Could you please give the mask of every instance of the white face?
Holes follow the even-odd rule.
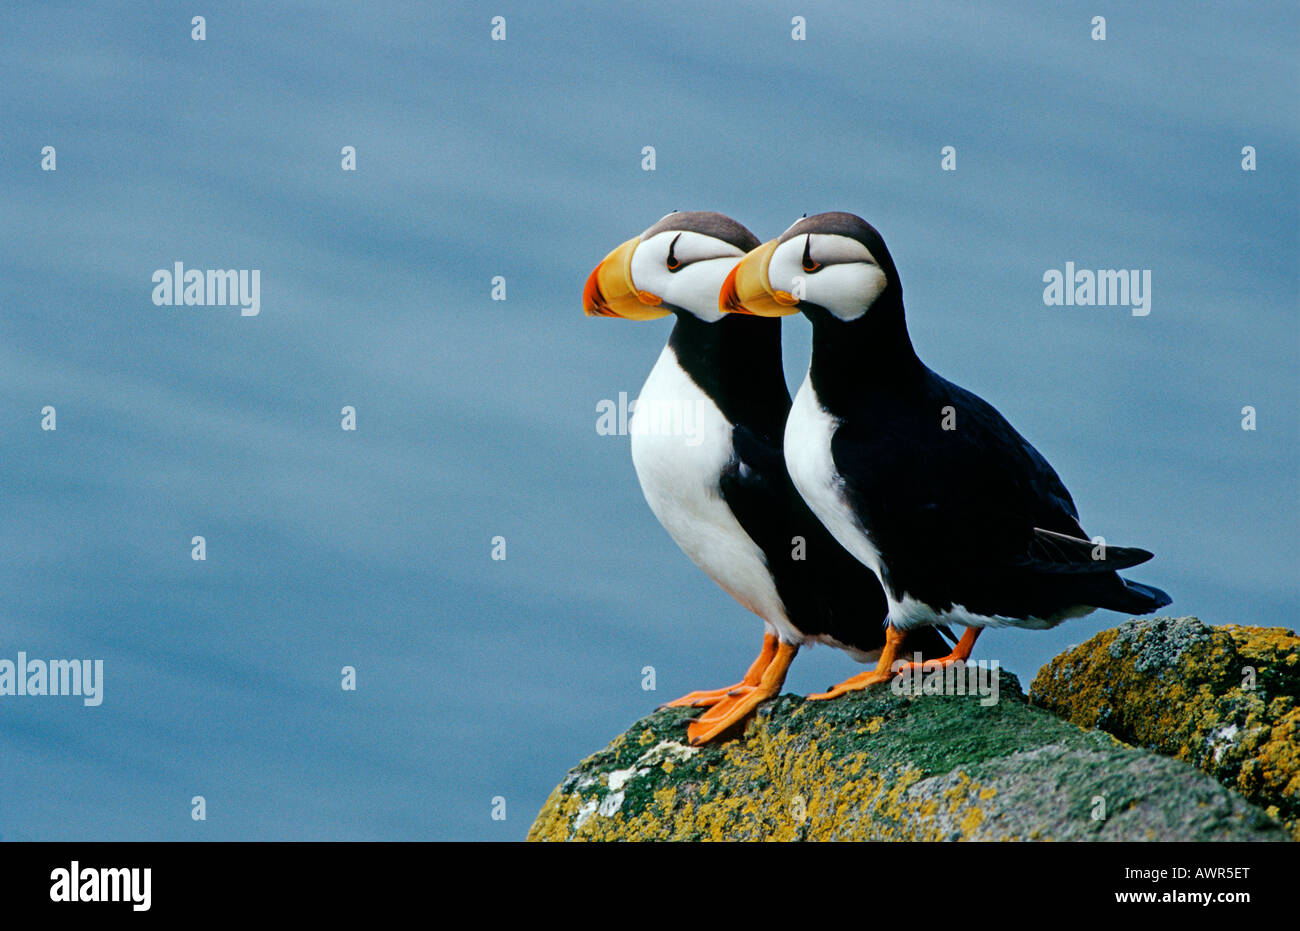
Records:
[[[812,233],[797,235],[778,246],[772,254],[768,269],[769,284],[773,289],[788,292],[803,301],[823,307],[836,317],[845,321],[855,320],[865,314],[887,285],[887,277],[867,248],[855,239],[841,235]]]
[[[631,261],[631,275],[635,288],[658,295],[666,306],[686,311],[706,322],[715,322],[723,316],[718,306],[718,296],[725,279],[745,253],[737,247],[708,235],[689,231],[668,230],[656,234],[640,243],[634,251]]]

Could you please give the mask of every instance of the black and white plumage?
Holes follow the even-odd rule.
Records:
[[[766,621],[770,649],[785,650],[785,665],[799,646],[813,640],[841,647],[863,662],[877,657],[884,644],[885,599],[875,575],[834,540],[795,489],[787,471],[781,443],[791,403],[782,368],[779,320],[723,314],[718,308],[718,291],[730,270],[759,241],[740,224],[714,212],[672,213],[611,253],[589,277],[583,303],[588,314],[643,319],[672,313],[676,319],[670,338],[641,391],[630,427],[633,460],[644,495],[656,517],[691,560],[741,603]],[[745,690],[758,684],[747,680],[734,688],[699,694],[687,704],[715,705],[691,730],[696,743],[710,739],[748,713],[772,689]],[[689,409],[694,435],[647,429],[644,418]],[[932,657],[947,653],[946,641],[933,630],[912,646]],[[779,690],[785,667],[768,676]]]
[[[1052,467],[989,403],[929,370],[916,356],[905,326],[901,287],[892,258],[876,230],[853,214],[831,213],[801,219],[777,239],[752,252],[727,280],[720,298],[722,309],[773,316],[802,311],[813,324],[813,352],[809,370],[788,418],[784,446],[788,469],[801,495],[840,543],[877,574],[887,592],[889,625],[901,631],[937,624],[1047,628],[1100,607],[1141,615],[1171,602],[1163,591],[1121,578],[1117,572],[1152,558],[1144,549],[1095,546],[1081,527],[1073,500]]]

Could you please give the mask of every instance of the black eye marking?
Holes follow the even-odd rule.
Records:
[[[805,272],[813,273],[822,267],[821,263],[816,262],[810,255],[811,233],[806,238],[805,247],[802,258],[802,267]]]
[[[682,234],[680,232],[671,242],[668,252],[666,264],[667,269],[671,272],[677,272],[683,265],[674,255],[675,246],[677,242]]]

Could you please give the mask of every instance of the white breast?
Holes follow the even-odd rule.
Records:
[[[815,515],[842,546],[880,577],[881,573],[879,554],[853,513],[843,494],[843,481],[835,469],[831,449],[831,441],[839,421],[822,407],[811,384],[810,377],[806,377],[795,398],[787,422],[784,440],[784,452],[788,469],[796,488]]]
[[[789,642],[800,643],[803,637],[791,626],[767,568],[764,553],[745,532],[721,497],[719,475],[732,456],[732,427],[719,410],[681,368],[671,348],[666,346],[642,389],[629,427],[633,462],[645,497],[653,513],[689,558],[740,603],[764,619]]]

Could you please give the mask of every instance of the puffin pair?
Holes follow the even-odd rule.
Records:
[[[783,458],[782,439],[791,403],[782,366],[779,320],[723,314],[718,295],[730,272],[760,241],[740,223],[715,212],[674,212],[612,251],[590,275],[583,296],[587,315],[643,320],[675,315],[673,332],[640,392],[629,428],[634,466],[650,509],[688,557],[735,599],[766,622],[760,654],[739,684],[691,693],[668,704],[709,709],[687,727],[693,744],[710,741],[745,719],[761,701],[777,695],[800,645],[814,640],[840,647],[862,662],[877,658],[885,646],[885,596],[873,572],[837,543],[794,488]],[[927,656],[945,656],[950,646],[936,630],[928,630],[913,646]],[[673,411],[689,412],[692,432],[654,429],[673,420]]]
[[[767,625],[762,652],[739,684],[690,694],[669,704],[709,708],[687,727],[693,745],[710,741],[745,719],[760,702],[777,694],[800,644],[812,641],[835,645],[876,667],[810,699],[825,699],[888,680],[912,664],[902,661],[904,639],[928,668],[965,660],[984,626],[1046,628],[1099,607],[1144,614],[1170,602],[1165,592],[1119,578],[1116,571],[1152,558],[1145,550],[1094,545],[1079,526],[1073,502],[1050,466],[989,404],[929,371],[916,356],[906,332],[898,274],[878,232],[855,215],[834,213],[805,218],[764,246],[744,227],[719,213],[670,214],[609,254],[590,275],[583,295],[586,314],[643,320],[674,314],[675,327],[638,400],[639,412],[665,405],[692,405],[698,417],[692,436],[643,429],[635,412],[630,430],[634,465],[650,509],[691,559]],[[781,366],[779,317],[802,311],[813,325],[813,356],[807,376],[792,407]],[[968,628],[954,649],[948,623]]]

